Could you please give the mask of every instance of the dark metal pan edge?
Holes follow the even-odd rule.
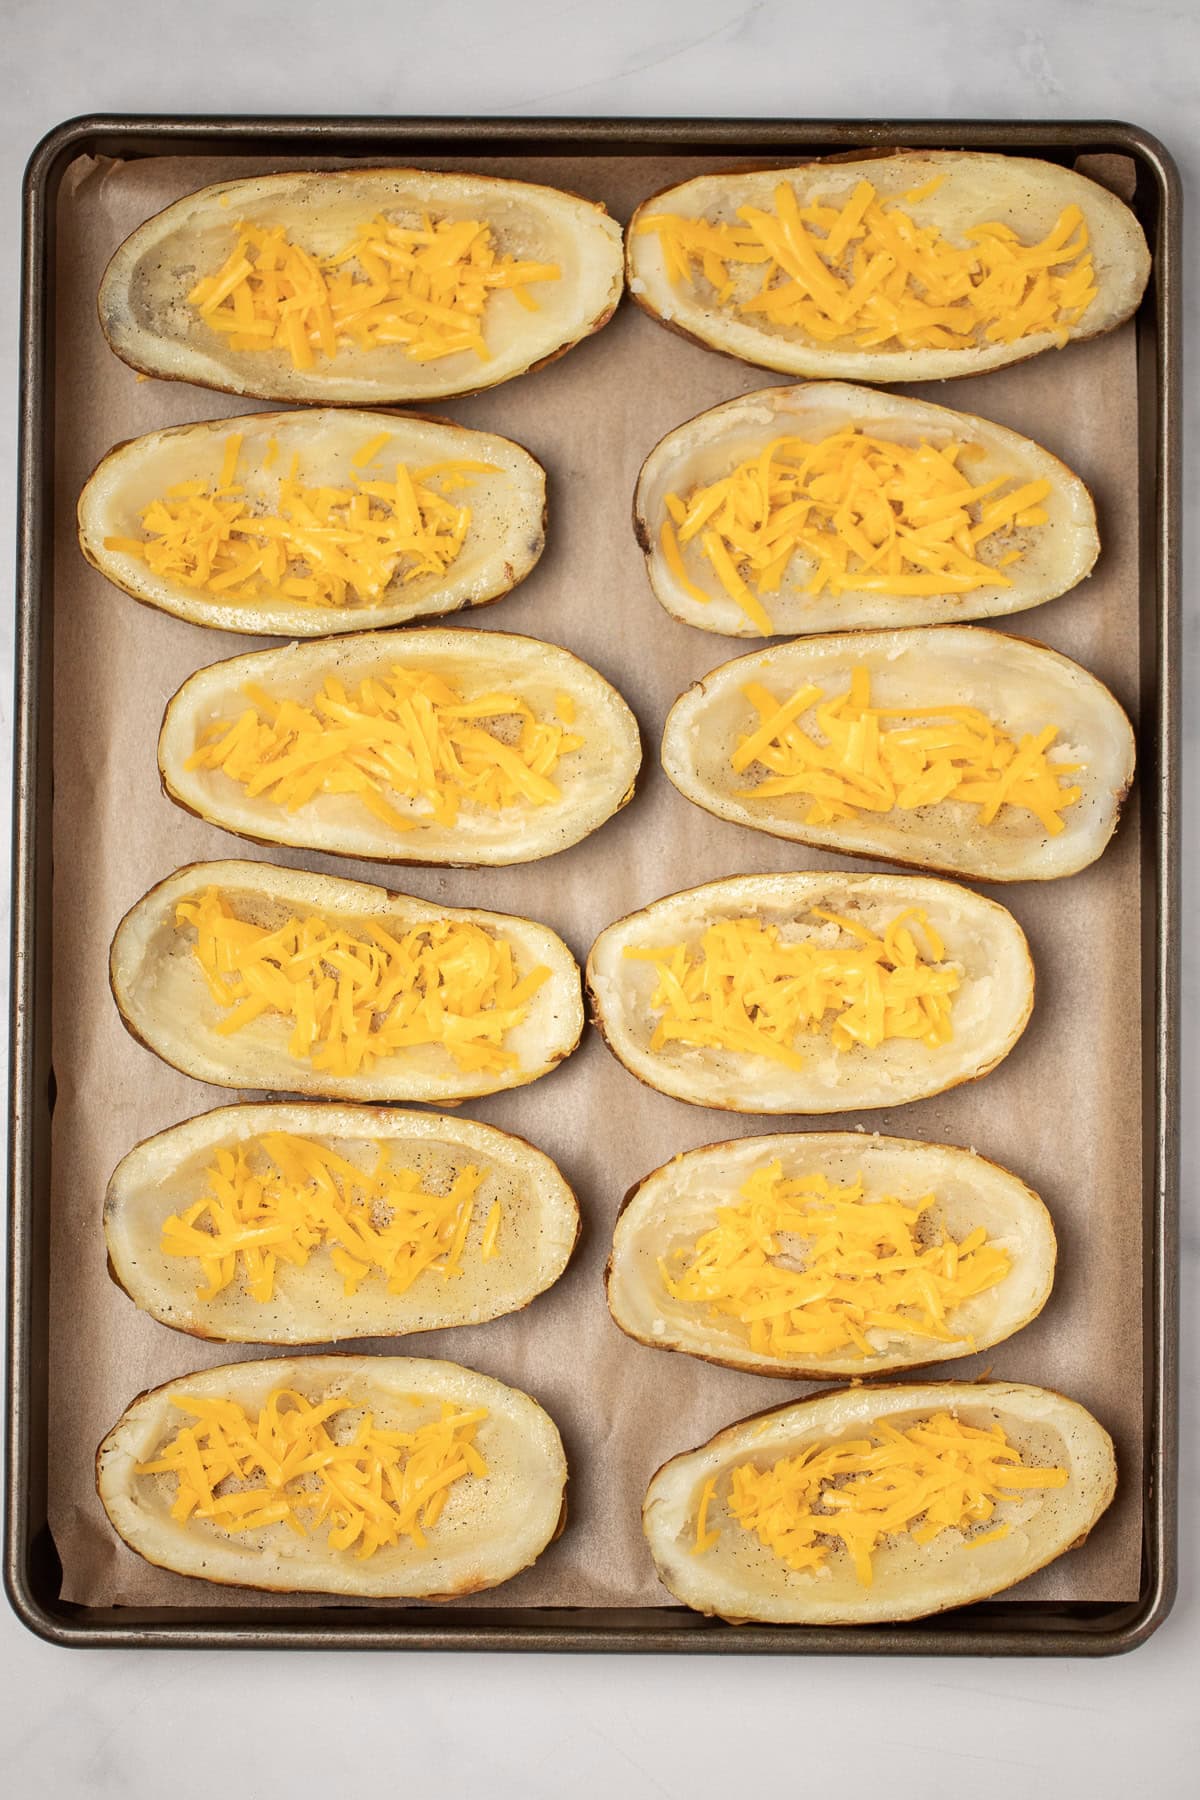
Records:
[[[1179,923],[1181,366],[1179,272],[1182,203],[1178,170],[1162,143],[1139,126],[1118,121],[720,120],[423,117],[411,119],[176,117],[92,115],[63,122],[36,146],[26,171],[23,248],[14,785],[7,1400],[5,1455],[5,1590],[21,1623],[49,1642],[74,1647],[501,1649],[744,1654],[1107,1655],[1134,1649],[1154,1633],[1170,1612],[1176,1580]],[[39,749],[50,737],[40,599],[51,517],[42,475],[53,456],[52,410],[47,403],[48,304],[53,284],[53,211],[61,176],[71,159],[86,154],[130,156],[237,151],[359,156],[437,143],[511,154],[593,149],[630,154],[707,147],[765,154],[890,145],[1031,151],[1068,156],[1110,149],[1131,155],[1154,185],[1157,226],[1148,349],[1154,357],[1153,409],[1148,428],[1155,479],[1150,556],[1158,636],[1153,663],[1157,768],[1153,874],[1157,901],[1143,954],[1153,978],[1156,1029],[1146,1049],[1155,1123],[1147,1156],[1147,1490],[1143,1590],[1134,1604],[1069,1609],[1016,1602],[994,1608],[986,1629],[978,1608],[938,1625],[833,1630],[713,1625],[673,1608],[647,1609],[642,1623],[562,1611],[489,1620],[461,1613],[457,1622],[328,1619],[326,1614],[149,1617],[112,1608],[100,1613],[43,1599],[33,1575],[35,1540],[51,1555],[45,1523],[45,1471],[34,1444],[35,1381],[45,1373],[46,1297],[36,1278],[44,1257],[46,1221],[35,1210],[36,1177],[48,1169],[48,1121],[53,1104],[47,1017],[36,1001],[48,990],[49,843],[39,828],[49,818],[49,783],[39,779]]]

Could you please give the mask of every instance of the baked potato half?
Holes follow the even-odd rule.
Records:
[[[452,1102],[525,1084],[549,1072],[576,1047],[583,1023],[578,967],[564,943],[544,925],[509,915],[435,905],[372,885],[254,862],[222,861],[187,865],[148,891],[117,927],[110,953],[110,985],[122,1019],[132,1035],[176,1069],[217,1086],[366,1101]]]
[[[733,1424],[698,1449],[670,1459],[651,1480],[643,1507],[644,1530],[663,1584],[687,1606],[732,1620],[804,1625],[847,1625],[916,1619],[1000,1593],[1084,1541],[1114,1497],[1117,1467],[1109,1434],[1081,1405],[1041,1387],[999,1382],[948,1383],[844,1388]]]
[[[103,1209],[110,1272],[136,1305],[164,1324],[197,1337],[227,1342],[307,1344],[385,1337],[485,1322],[525,1307],[562,1275],[578,1237],[580,1215],[574,1195],[553,1160],[518,1136],[472,1120],[387,1108],[295,1103],[223,1107],[158,1133],[125,1155],[108,1183]]]
[[[585,973],[595,1021],[612,1053],[640,1080],[671,1097],[716,1109],[767,1114],[816,1114],[888,1107],[938,1093],[988,1072],[1009,1053],[1028,1021],[1033,1005],[1034,971],[1024,933],[1007,909],[961,886],[924,877],[836,873],[740,875],[668,896],[609,926],[593,944]]]
[[[566,849],[594,831],[631,799],[642,755],[638,722],[620,695],[597,671],[566,650],[533,638],[491,631],[422,629],[403,633],[365,633],[246,654],[199,670],[186,681],[167,706],[157,748],[163,791],[182,808],[251,840],[394,863],[501,865],[531,861]]]
[[[239,1362],[186,1375],[136,1398],[103,1441],[97,1454],[97,1489],[111,1524],[130,1549],[158,1567],[211,1582],[288,1593],[317,1592],[352,1598],[452,1599],[493,1588],[530,1565],[563,1527],[567,1469],[558,1430],[537,1402],[515,1388],[455,1363],[415,1358],[340,1355]]]
[[[1100,549],[1094,506],[1085,484],[1053,454],[1022,435],[987,420],[903,395],[833,381],[766,388],[716,406],[670,431],[645,459],[634,497],[634,525],[654,595],[669,614],[698,629],[739,637],[781,636],[838,630],[951,623],[1000,616],[1037,606],[1076,586],[1090,573]]]
[[[487,176],[395,168],[281,173],[218,183],[182,198],[140,226],[112,256],[99,289],[99,320],[110,346],[129,366],[148,375],[268,400],[371,405],[443,399],[489,388],[554,359],[608,322],[622,291],[622,231],[602,206],[549,187]]]
[[[1144,234],[1132,210],[1106,188],[1071,169],[1036,159],[984,153],[900,150],[879,156],[701,176],[655,195],[637,208],[627,231],[627,279],[632,298],[652,317],[702,344],[759,366],[798,376],[879,382],[924,381],[984,372],[1116,327],[1134,313],[1149,277],[1150,258]]]
[[[85,559],[131,597],[200,626],[257,636],[320,637],[367,627],[388,627],[486,605],[511,591],[536,565],[545,543],[546,471],[525,449],[504,437],[442,421],[395,413],[315,407],[167,427],[117,446],[104,457],[80,493],[78,536]]]
[[[1018,1176],[972,1151],[941,1144],[858,1133],[811,1132],[743,1138],[679,1154],[630,1190],[617,1221],[606,1276],[607,1303],[615,1323],[637,1342],[768,1376],[812,1380],[885,1374],[972,1354],[1004,1340],[1037,1316],[1051,1293],[1056,1259],[1055,1229],[1043,1202]]]
[[[810,637],[737,658],[711,672],[677,699],[666,720],[661,753],[664,772],[685,797],[722,819],[824,850],[1001,882],[1056,879],[1076,873],[1100,857],[1112,836],[1134,775],[1135,741],[1127,715],[1108,689],[1080,665],[1056,651],[980,627],[942,627]]]

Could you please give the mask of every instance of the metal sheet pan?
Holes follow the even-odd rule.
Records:
[[[1126,125],[909,122],[323,120],[139,119],[76,120],[51,134],[34,155],[27,175],[15,782],[10,1301],[6,1580],[13,1606],[30,1628],[63,1645],[598,1649],[741,1653],[1066,1654],[1126,1650],[1147,1637],[1169,1609],[1174,1577],[1176,1027],[1178,930],[1177,845],[1179,390],[1178,297],[1179,189],[1171,159],[1149,135]],[[1141,572],[1142,993],[1145,1025],[1140,1083],[1144,1128],[1144,1495],[1141,1585],[1137,1600],[1120,1603],[998,1600],[922,1624],[834,1631],[722,1626],[674,1607],[590,1608],[355,1609],[348,1607],[85,1607],[60,1600],[58,1560],[47,1522],[49,1307],[49,1141],[55,1094],[48,1035],[55,954],[50,925],[50,706],[54,627],[51,545],[55,462],[53,428],[55,206],[61,177],[75,158],[160,156],[357,157],[404,162],[441,155],[791,158],[898,146],[999,150],[1072,161],[1083,154],[1118,153],[1134,160],[1136,206],[1155,254],[1155,275],[1137,322]]]

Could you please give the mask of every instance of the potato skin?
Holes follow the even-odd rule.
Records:
[[[658,210],[677,210],[690,217],[709,216],[718,205],[731,216],[741,203],[768,204],[775,186],[786,179],[796,187],[801,206],[816,191],[846,199],[858,178],[870,179],[886,197],[900,196],[942,174],[946,185],[912,210],[920,223],[937,223],[950,235],[980,221],[999,217],[1020,233],[1023,222],[1040,234],[1051,229],[1064,205],[1074,202],[1084,207],[1100,291],[1081,321],[1068,329],[1071,341],[1082,341],[1116,328],[1135,312],[1149,277],[1150,257],[1143,232],[1133,212],[1108,189],[1073,171],[1036,159],[975,152],[897,150],[812,161],[791,166],[704,176],[662,190],[645,201],[633,213],[626,236],[626,280],[635,303],[655,320],[705,348],[788,375],[888,383],[947,379],[1007,366],[1057,346],[1053,334],[1045,331],[1008,344],[982,344],[960,349],[891,350],[821,345],[747,325],[669,282],[652,235],[638,235],[640,219]]]
[[[662,1582],[676,1598],[695,1610],[735,1623],[749,1620],[792,1625],[846,1625],[913,1620],[981,1600],[1005,1590],[1084,1542],[1115,1496],[1117,1471],[1111,1436],[1082,1406],[1051,1389],[999,1381],[856,1386],[836,1389],[739,1420],[699,1447],[673,1456],[659,1468],[647,1487],[642,1524]],[[1047,1491],[1030,1517],[1017,1509],[1010,1535],[976,1550],[944,1533],[925,1548],[897,1536],[874,1559],[874,1582],[864,1589],[843,1561],[828,1566],[822,1579],[794,1574],[771,1552],[744,1533],[734,1552],[691,1556],[695,1502],[703,1482],[750,1458],[775,1461],[806,1446],[862,1431],[878,1419],[926,1416],[943,1408],[980,1425],[999,1421],[1011,1443],[1032,1448],[1035,1462],[1065,1462],[1071,1478],[1063,1489]],[[708,1520],[732,1531],[719,1506]]]

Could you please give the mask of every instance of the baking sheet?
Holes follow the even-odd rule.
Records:
[[[133,1142],[236,1096],[174,1073],[125,1035],[107,991],[107,948],[119,916],[155,881],[195,858],[243,856],[376,879],[435,900],[526,913],[555,927],[581,960],[604,924],[668,891],[732,873],[838,866],[838,859],[712,820],[676,795],[657,766],[657,740],[668,705],[692,679],[751,646],[676,624],[652,600],[628,521],[639,462],[661,435],[699,410],[777,379],[678,340],[626,304],[603,333],[542,372],[436,411],[523,441],[550,471],[550,545],[534,575],[497,607],[455,622],[530,633],[571,647],[618,685],[641,719],[647,758],[635,802],[587,842],[546,862],[499,871],[393,871],[300,852],[260,850],[178,811],[159,793],[154,746],[165,700],[197,666],[255,646],[141,608],[86,566],[73,539],[74,500],[89,470],[113,443],[154,427],[248,410],[248,405],[178,384],[141,382],[108,352],[95,319],[95,292],[107,256],[143,218],[195,186],[287,163],[161,158],[125,165],[82,160],[67,173],[59,210],[55,589],[54,1058],[57,1093],[52,1152],[49,1514],[68,1601],[226,1608],[244,1597],[149,1568],[112,1536],[91,1484],[95,1445],[135,1393],[205,1364],[270,1352],[200,1344],[141,1316],[107,1277],[99,1215],[106,1178]],[[1136,787],[1116,840],[1098,865],[1062,883],[984,889],[1012,908],[1029,936],[1039,980],[1035,1018],[1014,1053],[985,1081],[909,1107],[811,1121],[966,1144],[1013,1168],[1047,1199],[1060,1240],[1059,1278],[1044,1315],[1010,1342],[939,1373],[1035,1381],[1062,1389],[1091,1408],[1115,1436],[1121,1479],[1116,1502],[1086,1546],[1010,1592],[1015,1599],[1128,1600],[1140,1593],[1142,1245],[1140,879]],[[651,1093],[620,1068],[589,1029],[578,1053],[549,1078],[464,1111],[527,1136],[556,1158],[581,1198],[585,1235],[567,1276],[523,1314],[489,1324],[366,1347],[456,1358],[533,1392],[561,1425],[571,1468],[569,1529],[533,1568],[481,1604],[639,1608],[666,1602],[640,1533],[640,1496],[658,1463],[744,1414],[814,1390],[737,1373],[633,1345],[609,1321],[601,1281],[614,1216],[629,1185],[673,1154],[717,1139],[806,1125],[705,1111]],[[1096,573],[1082,588],[1009,624],[1077,658],[1111,686],[1136,721],[1139,645],[1134,336],[1131,328],[988,376],[911,391],[1000,421],[1046,444],[1085,479],[1097,499],[1104,551]],[[719,164],[694,158],[426,158],[430,167],[475,167],[552,183],[604,201],[622,221],[645,194]],[[274,1604],[247,1592],[247,1608]]]

